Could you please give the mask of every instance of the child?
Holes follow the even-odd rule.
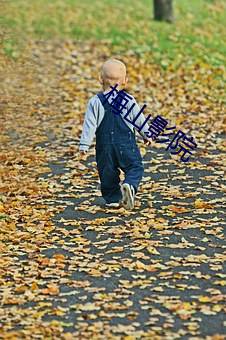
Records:
[[[96,133],[96,156],[97,166],[101,184],[101,193],[106,202],[106,207],[118,208],[122,205],[127,209],[131,210],[134,206],[134,197],[138,190],[138,186],[142,178],[144,169],[140,152],[136,143],[134,125],[149,146],[152,142],[152,138],[147,138],[144,133],[149,127],[142,112],[138,115],[140,109],[134,98],[124,91],[120,92],[121,96],[121,103],[116,101],[117,91],[123,90],[128,80],[126,76],[126,67],[121,61],[114,59],[110,59],[103,64],[99,81],[103,88],[104,92],[93,97],[89,100],[84,122],[79,150],[85,155]],[[124,172],[125,178],[122,185],[120,186],[120,169]],[[120,105],[125,107],[119,112]],[[135,125],[132,121],[137,117]],[[124,99],[127,105],[123,104]],[[139,128],[144,125],[140,131]]]

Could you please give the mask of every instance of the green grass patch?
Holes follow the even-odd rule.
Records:
[[[152,0],[125,0],[120,2],[111,0],[86,0],[82,1],[74,0],[8,0],[7,5],[4,9],[4,15],[0,15],[0,21],[9,28],[12,36],[15,31],[27,38],[43,39],[70,38],[84,40],[90,39],[99,41],[107,39],[111,42],[113,52],[124,51],[130,49],[134,50],[141,54],[149,51],[153,52],[155,60],[174,60],[181,59],[180,54],[183,54],[185,58],[207,58],[208,62],[214,65],[223,64],[226,53],[225,40],[226,4],[224,0],[174,0],[175,23],[171,25],[163,22],[157,22],[153,20],[153,11]],[[9,54],[9,47],[5,50]]]

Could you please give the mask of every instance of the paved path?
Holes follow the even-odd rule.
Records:
[[[56,65],[46,62],[50,48],[46,48],[46,61],[37,52],[34,61],[40,68],[40,92],[44,83],[46,92],[37,93],[33,101],[32,112],[23,125],[23,131],[11,124],[6,133],[10,136],[10,152],[2,158],[10,171],[20,170],[22,180],[33,173],[22,157],[20,162],[18,157],[13,160],[12,153],[26,152],[25,147],[41,159],[43,154],[48,163],[42,162],[40,168],[34,164],[37,174],[30,187],[30,191],[34,190],[34,181],[43,189],[40,195],[30,199],[29,204],[22,215],[14,214],[18,221],[16,234],[19,240],[4,239],[2,258],[2,282],[0,277],[2,300],[0,314],[0,339],[29,339],[34,338],[57,339],[121,339],[125,340],[142,339],[206,339],[223,340],[225,335],[225,244],[224,240],[225,216],[223,193],[225,189],[223,182],[224,168],[222,151],[223,135],[215,136],[215,144],[210,138],[199,140],[198,147],[188,163],[183,163],[178,156],[173,156],[164,150],[164,146],[147,148],[144,156],[145,174],[137,197],[134,211],[118,210],[106,210],[100,193],[93,146],[87,157],[81,158],[77,151],[83,117],[77,118],[78,126],[74,127],[75,119],[69,108],[79,103],[80,97],[73,104],[59,85],[68,63],[57,52]],[[65,75],[63,86],[70,92]],[[16,199],[25,199],[21,190]],[[77,59],[82,62],[82,51]],[[41,138],[42,130],[47,138]],[[186,113],[191,118],[195,113]],[[60,51],[59,46],[53,52]],[[139,147],[144,148],[140,140]],[[12,223],[9,228],[15,227]]]

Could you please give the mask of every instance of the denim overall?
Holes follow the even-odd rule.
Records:
[[[120,169],[124,172],[125,176],[123,183],[127,183],[133,186],[136,193],[144,171],[144,167],[142,163],[142,158],[135,140],[135,135],[127,125],[124,120],[121,114],[115,114],[112,109],[108,101],[102,93],[97,95],[105,109],[105,114],[99,126],[96,131],[96,156],[97,166],[101,184],[100,188],[103,197],[107,203],[119,202],[122,198],[119,182],[120,184]]]

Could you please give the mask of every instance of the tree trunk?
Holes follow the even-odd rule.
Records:
[[[174,22],[172,0],[154,0],[154,18],[155,20],[166,21],[170,23]]]

